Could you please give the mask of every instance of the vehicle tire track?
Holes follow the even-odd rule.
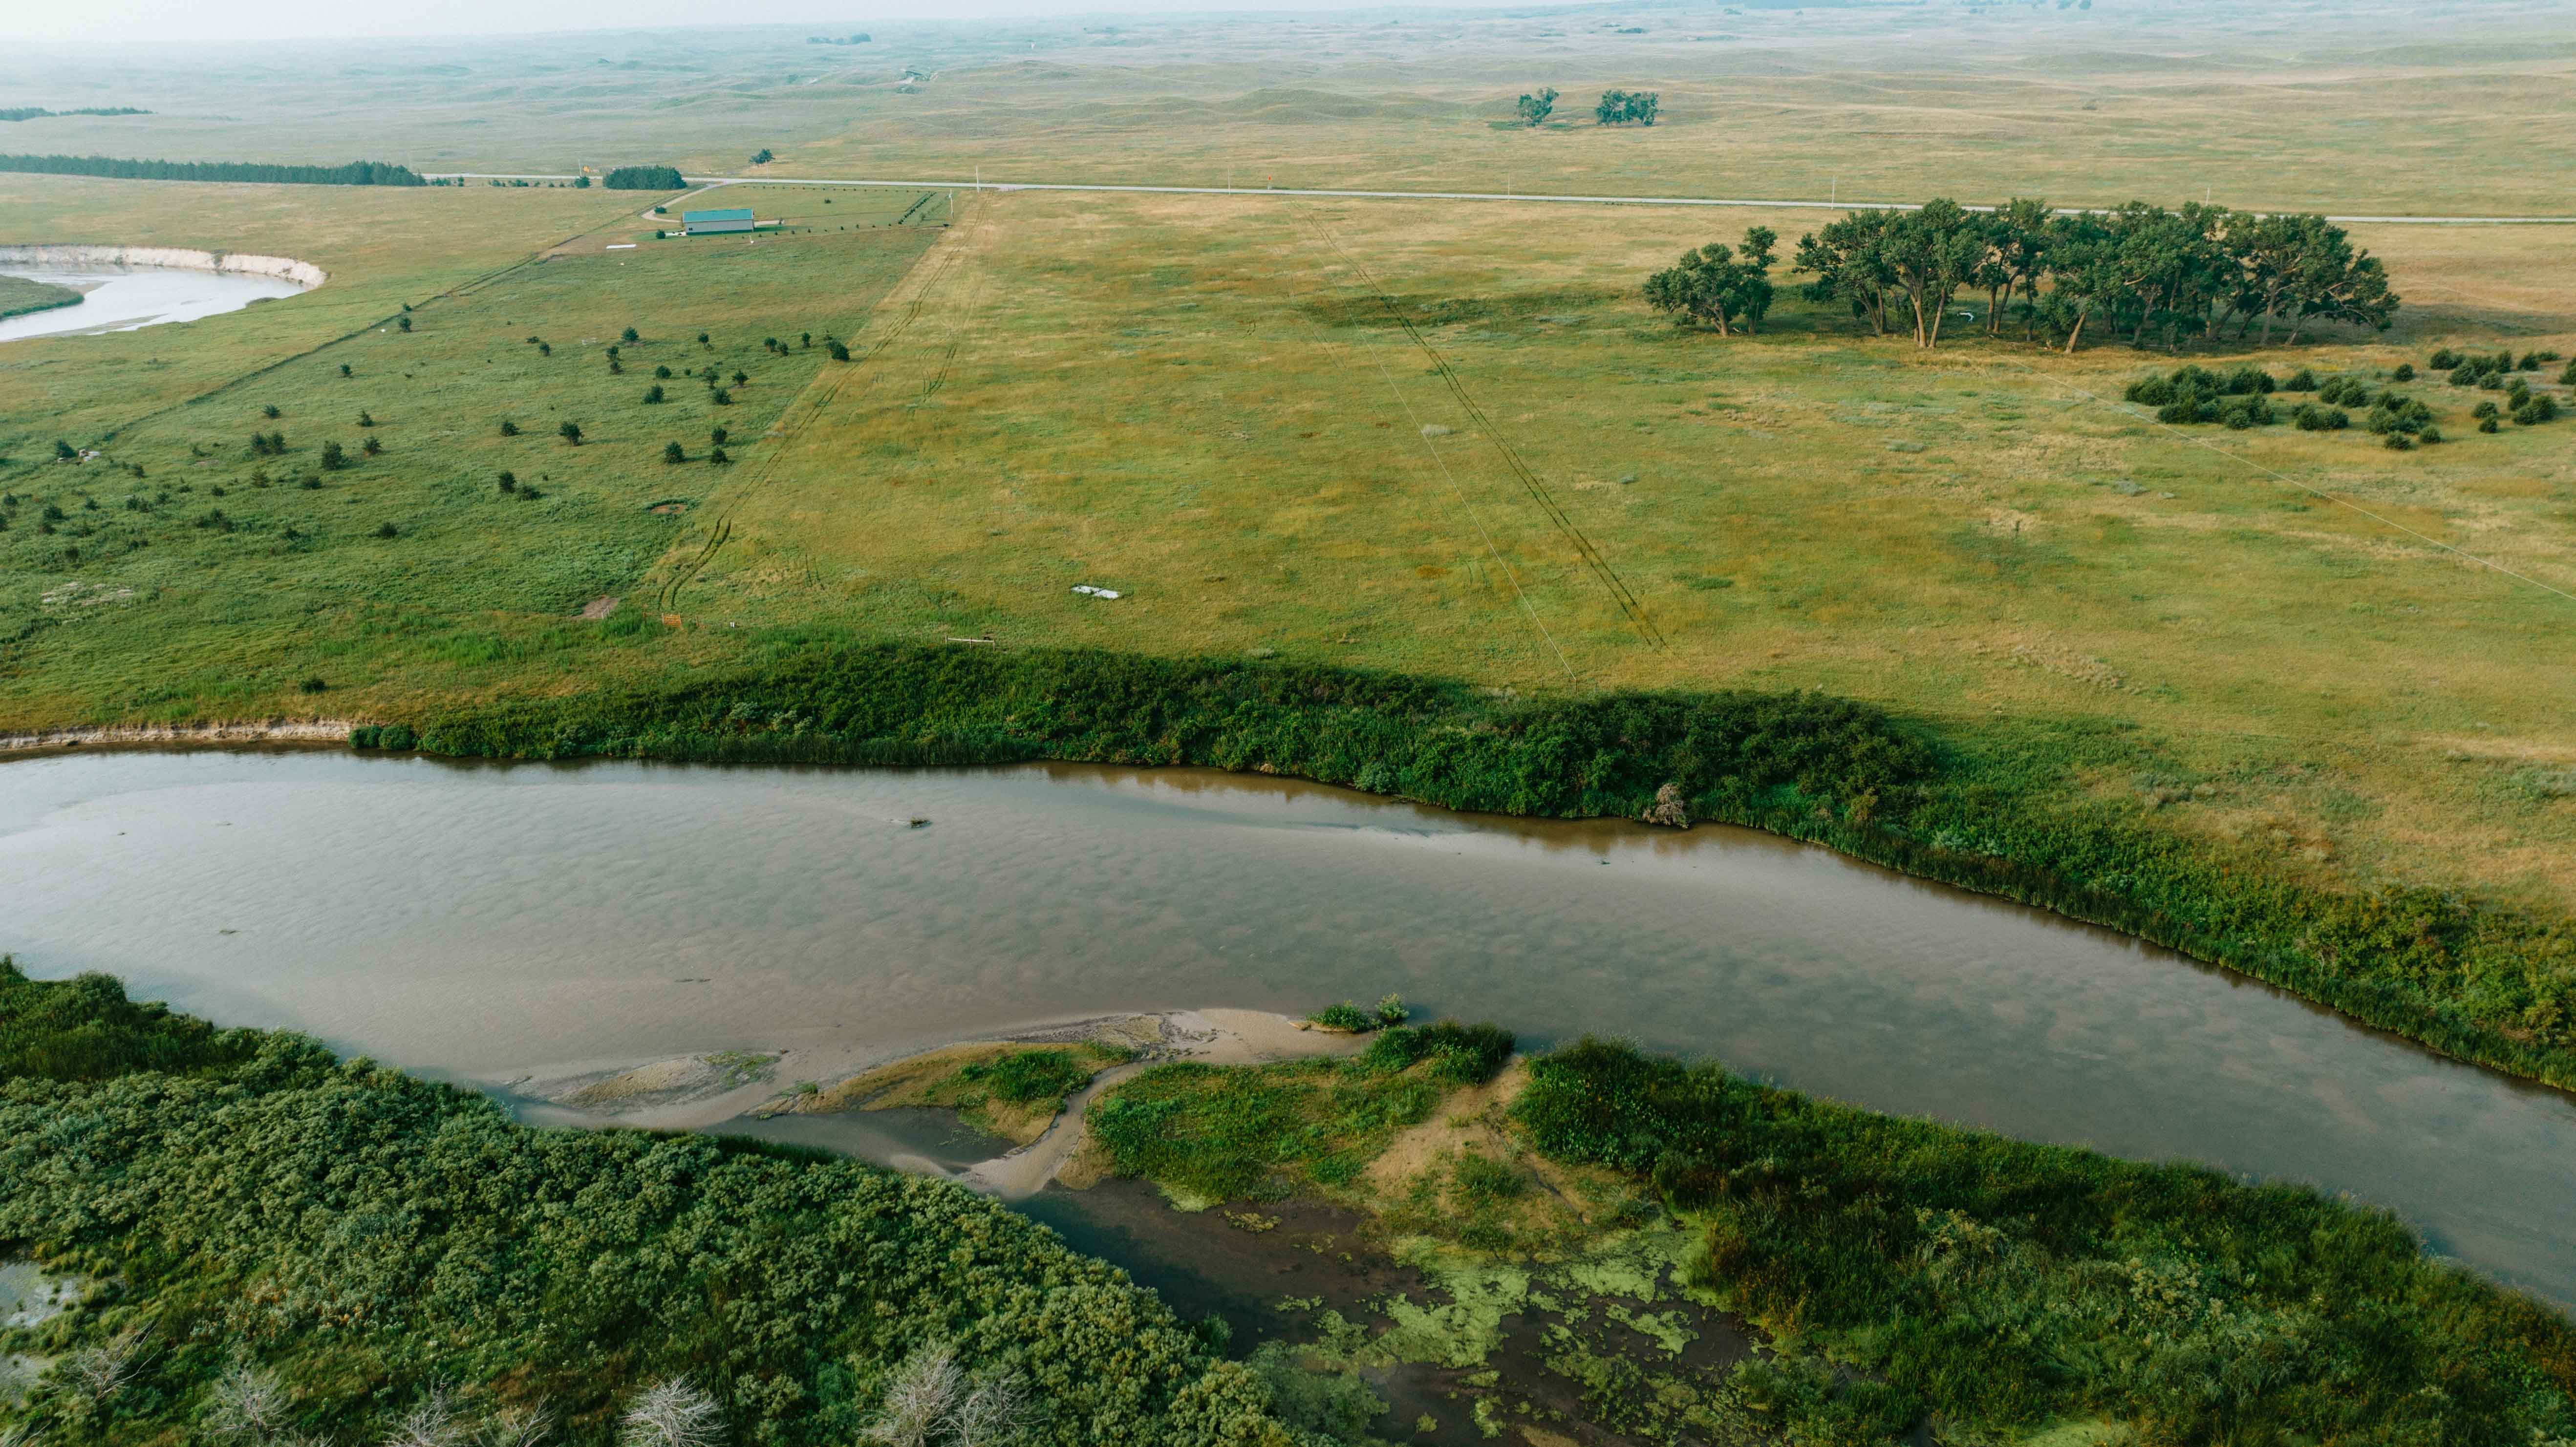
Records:
[[[1389,317],[1427,358],[1457,403],[1504,459],[1507,469],[1576,552],[1622,613],[1651,647],[1664,648],[1668,643],[1637,597],[1526,461],[1507,440],[1471,394],[1450,362],[1401,310],[1368,268],[1348,251],[1333,234],[1309,217],[1308,224],[1358,275]]]
[[[774,442],[712,522],[708,538],[697,554],[679,567],[655,592],[659,612],[675,612],[682,591],[701,575],[734,534],[734,519],[743,502],[767,485],[781,461],[812,422],[833,405],[854,380],[861,383],[860,396],[872,389],[881,373],[873,364],[886,350],[907,335],[925,310],[928,301],[955,269],[962,253],[962,233],[952,233],[961,244],[943,247],[893,322],[846,365],[825,364],[825,370],[790,406],[774,430]]]

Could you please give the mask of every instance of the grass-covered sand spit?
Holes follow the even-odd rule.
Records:
[[[82,301],[82,293],[76,289],[20,276],[0,274],[0,319],[72,305]]]
[[[1430,1266],[1450,1300],[1387,1306],[1392,1325],[1372,1339],[1327,1322],[1311,1361],[1428,1360],[1492,1347],[1470,1324],[1504,1277],[1564,1277],[1519,1306],[1580,1321],[1641,1292],[1583,1276],[1604,1251],[1651,1240],[1667,1212],[1698,1243],[1679,1265],[1684,1283],[1766,1335],[1766,1355],[1720,1372],[1646,1349],[1607,1362],[1556,1332],[1543,1369],[1584,1383],[1594,1419],[1649,1440],[1863,1445],[1908,1439],[1927,1419],[1936,1442],[2108,1441],[2144,1444],[2483,1444],[2560,1442],[2576,1427],[2576,1330],[2550,1308],[2424,1256],[2418,1238],[2395,1218],[2297,1186],[2246,1186],[2199,1166],[2142,1164],[1855,1109],[1592,1039],[1538,1057],[1481,1091],[1510,1045],[1478,1049],[1483,1032],[1395,1026],[1355,1057],[1251,1067],[1157,1066],[1094,1102],[1090,1127],[1117,1172],[1150,1178],[1191,1204],[1319,1193],[1373,1213],[1398,1255]],[[1488,1128],[1404,1178],[1381,1169],[1398,1134],[1459,1125],[1463,1115]]]
[[[488,1098],[332,1054],[304,1036],[213,1027],[127,998],[107,977],[39,984],[0,960],[0,1259],[28,1256],[91,1283],[87,1306],[32,1329],[0,1332],[0,1350],[60,1359],[23,1404],[0,1406],[0,1430],[30,1424],[44,1443],[160,1447],[218,1439],[258,1399],[263,1427],[234,1437],[371,1443],[439,1401],[456,1427],[498,1430],[514,1413],[551,1415],[559,1444],[606,1444],[654,1387],[683,1380],[714,1402],[718,1442],[844,1446],[880,1415],[893,1373],[917,1349],[949,1343],[964,1383],[1014,1383],[1032,1443],[1292,1444],[1247,1368],[1218,1361],[1158,1300],[1033,1224],[961,1188],[794,1150],[700,1137],[526,1129]]]

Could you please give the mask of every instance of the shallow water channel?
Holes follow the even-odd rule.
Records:
[[[308,288],[296,281],[271,276],[170,267],[101,265],[36,267],[15,265],[1,268],[9,274],[82,290],[86,295],[77,304],[0,319],[0,343],[42,335],[102,333],[191,320],[241,309],[254,302],[296,295]]]
[[[40,977],[106,968],[148,995],[229,1023],[291,1026],[412,1069],[492,1082],[567,1063],[636,1063],[693,1052],[858,1046],[887,1052],[1104,1012],[1221,1005],[1292,1011],[1399,990],[1422,1012],[1499,1020],[1534,1045],[1604,1031],[1866,1105],[2145,1158],[2184,1156],[2250,1175],[2306,1181],[2397,1208],[2446,1252],[2565,1302],[2576,1302],[2576,1101],[2366,1031],[2278,992],[2117,935],[1745,831],[1478,818],[1257,776],[1056,766],[964,771],[744,769],[616,763],[498,765],[285,752],[77,753],[0,763],[0,946]]]

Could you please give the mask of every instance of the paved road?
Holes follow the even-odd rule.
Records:
[[[1046,191],[1196,195],[1235,195],[1335,199],[1380,199],[1529,202],[1610,205],[1785,209],[1839,209],[1856,208],[1913,209],[1917,203],[1770,199],[1380,190],[1057,183],[1010,183],[955,179],[893,180],[763,177],[685,176],[690,186],[756,185],[868,187],[921,190]],[[2348,224],[2467,225],[2576,225],[2576,216],[2400,215],[2332,215],[2326,219]],[[428,178],[567,181],[577,178],[570,174],[508,173],[422,173]],[[2059,208],[2068,215],[2082,208]]]

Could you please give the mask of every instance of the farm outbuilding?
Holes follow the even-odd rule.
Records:
[[[683,211],[682,216],[684,234],[689,235],[730,232],[746,232],[755,229],[754,211],[748,208]]]

